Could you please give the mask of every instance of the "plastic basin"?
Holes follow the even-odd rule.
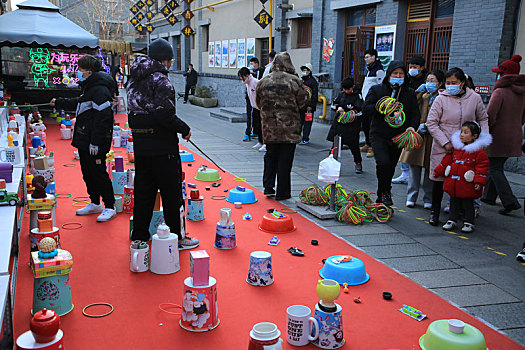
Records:
[[[231,203],[240,202],[243,204],[249,204],[257,202],[254,191],[251,189],[247,188],[246,187],[244,191],[242,191],[237,188],[232,188],[229,192],[227,199],[227,201]]]
[[[214,182],[220,180],[221,178],[217,169],[209,169],[207,168],[203,170],[199,170],[194,178],[197,180],[202,181]]]
[[[341,262],[338,265],[331,260],[345,255],[335,255],[337,256],[332,256],[326,259],[324,266],[319,272],[320,276],[325,279],[332,279],[336,281],[340,284],[346,283],[349,285],[358,285],[366,283],[370,278],[368,273],[366,273],[364,263],[360,259],[353,257],[351,261]]]
[[[462,334],[458,334],[454,333],[449,330],[448,319],[434,321],[430,324],[425,334],[420,337],[419,344],[423,350],[438,350],[442,349],[453,350],[487,350],[484,335],[476,328],[466,323]]]
[[[261,231],[274,234],[281,233],[286,233],[294,231],[296,228],[291,217],[286,215],[282,218],[276,218],[272,213],[268,213],[264,215],[262,220],[258,227]]]
[[[181,160],[181,162],[193,162],[195,160],[192,153],[183,151],[179,153]]]

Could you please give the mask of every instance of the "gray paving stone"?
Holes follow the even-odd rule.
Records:
[[[487,285],[466,286],[458,287],[436,288],[432,290],[444,298],[455,303],[461,307],[476,306],[495,304],[499,304],[519,302],[519,300],[501,289],[491,284],[485,284]]]
[[[405,258],[396,258],[380,259],[385,263],[390,266],[404,273],[413,272],[434,270],[443,269],[451,269],[458,268],[459,266],[447,259],[441,256],[438,255],[434,256],[409,257]]]
[[[470,265],[464,266],[477,275],[498,286],[510,294],[523,300],[525,299],[525,267],[514,260],[514,257],[509,257],[510,266],[500,266],[489,264],[482,266],[474,266]]]
[[[401,233],[391,233],[387,234],[377,234],[353,236],[348,237],[347,239],[354,244],[361,247],[372,246],[379,246],[391,244],[400,244],[415,243],[415,241]]]
[[[391,245],[373,246],[363,247],[364,251],[375,258],[384,258],[407,257],[437,255],[438,254],[427,247],[418,243],[414,243],[412,244],[399,244]]]
[[[510,338],[523,345],[525,345],[525,328],[517,328],[519,329],[514,329],[504,330],[503,332],[507,334]]]
[[[488,283],[488,282],[465,269],[449,269],[445,270],[441,270],[406,273],[407,276],[416,282],[428,288],[448,287],[455,286],[462,286]]]
[[[371,234],[392,233],[396,233],[400,232],[386,224],[374,223],[366,224],[356,226],[347,224],[333,227],[330,227],[330,230],[335,233],[342,236],[368,235]]]
[[[525,303],[517,303],[490,305],[465,308],[472,314],[483,319],[500,329],[512,328],[525,327],[525,318],[522,316],[525,315]]]

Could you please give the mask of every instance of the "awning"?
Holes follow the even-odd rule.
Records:
[[[114,54],[118,55],[127,54],[131,54],[133,53],[133,49],[131,43],[127,41],[117,40],[104,40],[100,39],[99,42],[101,48],[105,51],[111,52]]]
[[[26,47],[38,45],[40,46],[70,48],[96,48],[100,45],[98,38],[88,32],[59,13],[59,8],[52,4],[46,0],[28,0],[17,5],[19,9],[0,16],[0,46],[11,46]]]

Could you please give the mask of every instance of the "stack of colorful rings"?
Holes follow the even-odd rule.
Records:
[[[379,99],[376,104],[376,110],[385,116],[384,118],[386,123],[393,128],[397,128],[402,126],[405,121],[405,114],[403,110],[403,105],[395,99],[387,96],[386,96]]]
[[[392,140],[399,148],[403,148],[407,151],[411,151],[417,149],[421,147],[423,140],[420,134],[411,130],[406,130],[406,131],[392,138]]]
[[[349,110],[349,111],[343,113],[338,117],[337,121],[342,124],[346,124],[351,123],[355,121],[357,117],[357,113],[353,110]]]

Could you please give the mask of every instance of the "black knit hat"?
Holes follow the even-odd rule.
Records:
[[[169,42],[164,39],[160,38],[152,42],[149,46],[148,56],[153,59],[160,61],[173,59],[173,49]]]

